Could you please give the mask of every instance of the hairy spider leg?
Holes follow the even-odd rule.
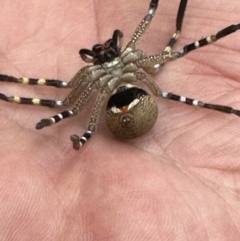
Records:
[[[173,47],[177,41],[180,35],[183,21],[184,16],[188,0],[181,0],[178,10],[176,21],[176,30],[172,36],[164,50],[164,52],[171,52]]]
[[[233,25],[231,25],[217,32],[216,34],[212,35],[209,36],[200,40],[184,46],[179,52],[174,52],[172,53],[172,57],[173,59],[182,57],[188,53],[198,48],[203,47],[217,41],[218,40],[233,33],[238,30],[240,30],[240,22],[239,24]]]
[[[92,135],[95,131],[97,126],[101,110],[109,93],[108,92],[106,89],[103,89],[98,95],[94,103],[93,109],[92,109],[89,122],[88,124],[88,128],[87,130],[81,137],[77,135],[72,135],[70,138],[73,143],[73,147],[75,150],[79,150],[87,141]]]
[[[42,85],[53,86],[59,88],[64,88],[68,87],[68,86],[67,82],[61,80],[51,79],[42,79],[44,78],[37,79],[24,77],[18,78],[12,76],[0,74],[0,81],[2,82],[6,82],[22,84],[29,85]]]
[[[158,97],[161,96],[162,96],[162,92],[159,87],[151,77],[147,74],[143,72],[137,72],[136,75],[137,80],[143,82],[154,95]]]
[[[133,49],[135,49],[136,44],[138,40],[142,37],[147,29],[150,25],[155,13],[158,6],[158,4],[159,0],[151,0],[149,7],[148,14],[145,16],[137,27],[130,41],[127,45],[127,47],[129,47]]]
[[[181,0],[179,6],[176,21],[176,30],[170,39],[163,52],[159,55],[158,54],[158,59],[163,60],[165,60],[160,63],[158,63],[152,64],[152,57],[154,62],[154,56],[147,56],[146,58],[142,58],[142,63],[145,62],[147,62],[143,64],[139,64],[139,67],[142,67],[146,72],[150,74],[154,74],[158,72],[160,68],[162,68],[165,63],[171,60],[170,55],[170,54],[172,51],[173,46],[175,45],[181,33],[182,25],[186,8],[188,0]]]
[[[155,96],[180,102],[189,105],[201,107],[201,108],[205,108],[218,111],[229,114],[234,114],[238,116],[240,116],[240,110],[235,109],[229,106],[212,104],[213,103],[206,103],[200,100],[190,98],[174,94],[175,93],[162,92],[152,79],[146,73],[138,72],[136,76],[138,80],[143,82],[150,90]]]
[[[23,77],[25,78],[18,78],[11,76],[4,75],[0,75],[0,81],[7,82],[17,83],[31,85],[43,85],[56,87],[61,88],[71,88],[72,90],[64,100],[41,99],[39,98],[30,98],[15,96],[7,96],[0,92],[0,100],[6,101],[8,102],[20,104],[24,104],[48,107],[53,108],[59,108],[68,106],[74,103],[81,93],[83,93],[86,88],[90,83],[94,81],[94,79],[103,74],[99,69],[99,67],[95,66],[85,67],[78,71],[75,75],[68,83],[64,81],[59,80],[47,79],[38,79]],[[94,76],[89,76],[92,70]],[[67,115],[64,112],[63,116]],[[36,129],[41,129],[40,127]]]
[[[212,104],[210,103],[204,103],[203,101],[189,98],[171,93],[163,92],[162,93],[162,97],[165,98],[176,101],[181,102],[185,104],[196,106],[209,109],[218,111],[229,114],[234,114],[238,116],[240,116],[240,110],[235,109],[229,106]]]
[[[152,68],[156,66],[157,67],[167,62],[175,60],[184,56],[190,52],[199,48],[213,43],[220,39],[233,33],[238,30],[240,30],[240,23],[235,25],[231,25],[219,31],[215,34],[194,42],[190,44],[186,45],[179,51],[169,52],[170,53],[163,52],[159,54],[148,56],[141,59],[137,61],[138,66],[141,67],[148,72],[148,67],[149,69],[150,74],[152,69]]]
[[[77,101],[73,109],[71,110],[65,110],[58,114],[46,119],[42,119],[39,123],[36,124],[36,129],[41,129],[45,127],[50,126],[59,122],[64,119],[75,116],[76,115],[83,110],[91,96],[92,96],[93,91],[96,90],[90,86],[91,87],[86,88],[84,92],[82,92]]]
[[[59,80],[49,79],[42,79],[44,78],[37,79],[24,77],[20,78],[17,78],[12,76],[4,75],[0,74],[0,81],[2,82],[6,82],[22,84],[31,85],[42,85],[51,86],[59,88],[67,88],[69,87],[67,83],[67,82]],[[54,107],[60,107],[64,104],[63,103],[62,101],[48,99],[30,98],[15,96],[7,96],[2,93],[0,93],[0,100],[1,100],[14,103],[23,104],[33,105],[49,107],[53,108]]]
[[[68,84],[73,90],[69,94],[62,102],[62,106],[68,106],[74,103],[76,103],[72,110],[65,110],[60,113],[49,118],[43,119],[38,123],[36,125],[36,129],[41,129],[59,122],[64,119],[75,116],[82,111],[88,102],[94,91],[95,91],[99,88],[98,83],[99,78],[103,77],[104,80],[103,74],[104,76],[105,72],[100,66],[96,66],[92,65],[94,66],[89,66],[82,69],[76,74]],[[105,76],[106,82],[109,77],[108,75]]]
[[[36,98],[30,98],[15,96],[7,96],[1,93],[0,94],[0,100],[1,100],[13,103],[23,104],[34,105],[48,107],[53,108],[57,107],[61,107],[63,106],[63,102],[59,100],[42,99]]]
[[[12,76],[4,75],[0,74],[0,81],[3,82],[17,83],[21,84],[32,85],[40,85],[53,86],[59,88],[67,88],[68,86],[67,82],[59,80],[54,79],[50,79],[38,78],[40,79],[33,78],[29,78],[25,77],[17,78]]]

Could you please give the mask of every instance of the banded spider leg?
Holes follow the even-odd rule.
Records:
[[[0,74],[0,81],[3,82],[15,83],[29,85],[38,85],[43,86],[43,85],[56,87],[59,88],[67,88],[68,86],[67,82],[59,80],[47,79],[40,78],[40,79],[29,78],[25,77],[21,78],[17,78],[12,76],[4,75]],[[7,96],[2,93],[0,93],[0,100],[21,104],[37,105],[49,107],[53,108],[54,107],[58,107],[62,106],[62,101],[58,101],[46,99],[33,98],[29,98],[16,96]]]
[[[176,20],[176,30],[169,42],[162,53],[149,56],[145,57],[136,61],[139,68],[143,68],[149,74],[153,73],[157,73],[162,66],[167,62],[175,60],[184,56],[192,51],[210,44],[217,41],[222,38],[231,34],[240,29],[240,24],[231,25],[217,32],[217,33],[184,46],[180,51],[172,51],[173,46],[177,41],[180,35],[183,19],[187,3],[187,0],[181,0]],[[156,96],[176,101],[181,102],[186,104],[200,107],[214,110],[230,114],[234,114],[240,117],[240,110],[236,110],[229,106],[213,104],[209,103],[204,103],[203,101],[185,97],[172,93],[162,92],[152,79],[145,73],[140,73],[142,74],[138,74],[138,80],[144,82],[155,96]]]

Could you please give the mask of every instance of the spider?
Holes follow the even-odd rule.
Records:
[[[86,106],[95,92],[99,92],[92,108],[86,132],[82,136],[72,135],[70,138],[73,144],[73,148],[77,150],[87,142],[96,130],[100,113],[107,98],[111,95],[107,104],[106,121],[110,131],[119,137],[125,139],[133,138],[144,134],[152,128],[157,119],[158,112],[156,103],[146,91],[134,85],[135,83],[140,82],[144,83],[154,96],[181,102],[186,104],[214,110],[230,114],[234,114],[240,117],[240,111],[228,106],[206,103],[202,101],[162,91],[150,76],[157,73],[167,62],[175,60],[184,56],[194,50],[212,43],[240,29],[240,24],[231,25],[223,29],[212,35],[184,46],[180,51],[173,51],[173,48],[180,35],[183,19],[187,4],[187,0],[181,0],[178,10],[176,21],[176,30],[170,39],[163,52],[149,56],[140,49],[137,49],[137,43],[151,23],[158,6],[158,0],[151,0],[147,14],[138,25],[129,42],[123,51],[121,51],[122,46],[123,34],[120,30],[115,30],[111,38],[104,43],[94,45],[91,50],[87,49],[82,49],[78,52],[83,61],[90,64],[79,70],[69,82],[58,80],[49,79],[21,78],[5,75],[0,75],[0,81],[32,85],[40,85],[53,86],[59,88],[68,88],[72,89],[64,100],[56,100],[20,97],[16,96],[7,96],[0,92],[0,100],[22,104],[26,104],[50,107],[53,108],[63,108],[73,105],[72,110],[65,110],[60,113],[49,118],[42,119],[36,126],[38,130],[79,114]]]

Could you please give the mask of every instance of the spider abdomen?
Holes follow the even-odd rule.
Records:
[[[126,85],[118,88],[115,94],[112,95],[109,100],[107,105],[106,122],[109,129],[113,134],[122,139],[129,139],[141,136],[150,130],[154,125],[157,119],[158,113],[158,109],[157,105],[154,100],[147,92],[140,88],[130,85]]]

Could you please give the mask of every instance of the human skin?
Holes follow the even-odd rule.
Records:
[[[98,130],[87,144],[79,151],[73,150],[69,138],[71,134],[83,134],[86,129],[90,107],[76,117],[40,131],[35,130],[35,125],[39,120],[57,114],[59,110],[40,107],[16,105],[0,101],[0,240],[61,240],[76,241],[161,240],[168,241],[204,240],[233,241],[240,240],[240,119],[236,116],[190,106],[168,100],[156,99],[159,109],[159,116],[154,128],[142,137],[129,141],[122,141],[113,136],[106,127],[103,110],[99,123]],[[1,56],[0,73],[17,76],[40,77],[60,79],[67,81],[85,64],[78,55],[79,48],[90,48],[95,44],[110,38],[114,29],[119,29],[124,32],[124,45],[129,41],[134,30],[148,10],[149,0],[140,1],[112,0],[87,1],[79,0],[66,1],[48,0],[2,1],[0,5],[0,51]],[[176,61],[166,64],[154,79],[162,90],[218,104],[229,105],[240,109],[240,30],[214,44],[197,50]],[[192,0],[188,5],[184,21],[182,35],[175,48],[180,50],[184,45],[216,32],[226,26],[240,22],[239,14],[240,8],[239,0],[200,1]],[[161,0],[153,22],[145,37],[139,41],[139,48],[150,54],[161,52],[174,31],[178,2]],[[0,82],[0,92],[10,95],[63,99],[69,91],[49,87],[23,86]]]

